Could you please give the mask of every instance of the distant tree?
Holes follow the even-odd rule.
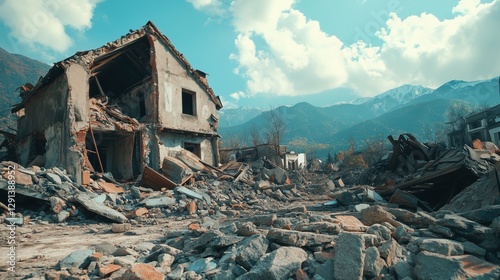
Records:
[[[256,146],[262,143],[261,140],[261,136],[256,126],[254,125],[253,125],[250,130],[250,136],[252,141],[252,145],[255,146]]]
[[[287,130],[286,127],[283,115],[278,109],[271,107],[269,112],[268,119],[268,125],[266,134],[267,138],[269,144],[273,144],[279,146]]]
[[[447,137],[447,133],[446,129],[445,124],[438,122],[434,123],[429,123],[422,128],[422,134],[426,143],[442,143],[446,142]]]
[[[450,130],[454,131],[459,130],[461,130],[465,124],[465,117],[475,111],[477,109],[474,106],[467,104],[463,102],[455,102],[448,108],[446,112],[446,116],[447,124],[450,125]]]
[[[370,166],[379,160],[383,154],[384,148],[384,141],[381,137],[377,139],[366,139],[364,140],[365,144],[365,150],[362,152],[364,160],[368,166]]]
[[[335,161],[331,153],[331,151],[329,151],[328,154],[326,164],[333,164]]]

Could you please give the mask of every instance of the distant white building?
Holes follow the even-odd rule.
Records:
[[[287,153],[286,152],[283,156],[284,164],[285,169],[292,170],[297,170],[305,168],[307,164],[306,158],[306,154],[304,153],[300,153],[298,154],[292,151]]]

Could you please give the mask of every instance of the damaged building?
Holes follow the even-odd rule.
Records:
[[[204,162],[215,165],[219,162],[218,139],[218,110],[222,108],[222,103],[207,83],[206,73],[194,69],[166,36],[162,34],[152,22],[148,22],[145,26],[99,48],[81,52],[55,64],[34,86],[28,84],[21,88],[22,102],[14,106],[12,112],[18,115],[17,152],[18,162],[25,166],[34,165],[65,168],[77,183],[82,183],[83,174],[88,171],[109,172],[117,179],[126,180],[135,179],[147,165],[155,170],[160,170],[163,157],[173,155],[184,149],[196,154]]]

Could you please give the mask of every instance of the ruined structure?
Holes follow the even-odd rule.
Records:
[[[207,83],[206,74],[193,68],[167,37],[160,33],[152,22],[148,22],[145,26],[99,48],[81,52],[55,64],[35,86],[28,85],[22,88],[22,101],[11,110],[18,115],[17,154],[19,163],[28,167],[33,160],[39,166],[64,168],[73,176],[76,182],[82,183],[82,171],[111,172],[116,179],[132,179],[139,175],[146,165],[159,171],[163,158],[183,149],[189,150],[209,164],[218,164],[218,111],[223,105]]]
[[[499,147],[500,143],[500,104],[487,109],[467,115],[464,119],[463,124],[458,130],[453,131],[448,134],[449,141],[451,146],[461,146],[465,144],[471,144],[473,140],[478,139],[492,142]]]

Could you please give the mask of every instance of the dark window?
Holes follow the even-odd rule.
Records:
[[[196,115],[196,109],[195,111],[196,105],[195,92],[190,91],[183,89],[182,92],[182,113],[185,114],[192,115]]]
[[[200,144],[184,142],[183,146],[185,147],[183,148],[191,152],[201,158],[201,153]]]

